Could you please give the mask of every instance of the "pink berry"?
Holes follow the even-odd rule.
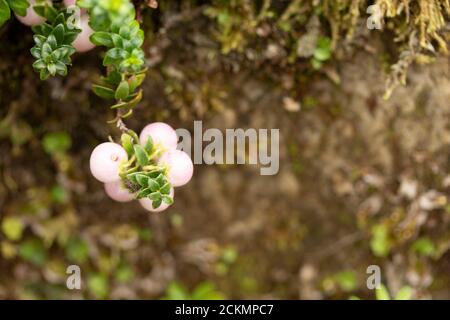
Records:
[[[122,181],[118,180],[120,181],[109,182],[104,185],[106,194],[112,199],[119,202],[128,202],[134,199],[134,195],[123,185]]]
[[[35,4],[35,0],[29,0],[29,7],[27,8],[26,15],[23,17],[17,14],[15,14],[16,18],[23,24],[28,26],[32,26],[39,25],[45,22],[45,19],[37,14],[34,10],[33,7]]]
[[[151,199],[147,198],[143,198],[139,200],[138,200],[142,207],[147,210],[153,212],[160,212],[165,210],[171,205],[169,205],[164,202],[162,202],[160,206],[158,208],[154,209],[152,205],[153,205],[153,201]],[[174,195],[174,190],[172,187],[169,194],[173,199]]]
[[[120,179],[119,174],[119,166],[122,161],[129,160],[126,151],[118,144],[110,142],[106,142],[97,146],[93,151],[90,158],[90,169],[93,176],[98,180],[105,183],[117,181]]]
[[[164,153],[159,159],[158,164],[163,166],[167,166],[168,170],[168,178],[172,186],[177,187],[184,185],[189,182],[193,175],[193,164],[191,158],[184,151],[176,150],[170,150]]]
[[[156,122],[148,125],[141,131],[140,137],[140,141],[141,145],[145,145],[147,141],[149,136],[151,136],[154,145],[158,145],[162,147],[167,150],[176,149],[178,141],[177,135],[175,131],[172,127],[165,123],[160,122]]]
[[[78,27],[82,30],[81,33],[78,34],[76,38],[72,44],[75,49],[79,52],[85,52],[90,50],[94,48],[95,46],[90,40],[90,36],[92,35],[94,31],[92,29],[89,25],[89,17],[85,15],[81,16]]]
[[[75,5],[77,0],[65,0],[63,1],[65,6],[68,7],[73,6],[71,5]]]

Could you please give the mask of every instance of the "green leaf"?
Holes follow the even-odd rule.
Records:
[[[2,226],[2,230],[4,234],[9,240],[14,241],[20,240],[22,237],[24,226],[23,221],[15,217],[7,217],[3,219]]]
[[[148,165],[149,161],[148,155],[147,154],[143,148],[143,147],[137,144],[136,143],[133,147],[137,161],[140,166],[144,166]]]
[[[143,187],[148,187],[148,183],[149,179],[146,175],[142,174],[137,174],[135,177],[139,185]]]
[[[423,256],[427,256],[431,257],[437,254],[437,249],[434,243],[430,239],[426,237],[422,237],[422,238],[417,239],[412,245],[411,249],[418,254]]]
[[[127,98],[129,94],[129,85],[127,81],[123,80],[119,85],[116,90],[115,93],[115,98],[118,100],[123,100]]]
[[[370,243],[371,248],[374,255],[380,257],[384,257],[388,255],[391,249],[392,245],[388,230],[386,225],[382,224],[377,224],[372,229],[372,237]]]
[[[63,44],[64,38],[64,25],[62,24],[58,24],[53,30],[51,34],[55,38],[57,43],[59,44]]]
[[[12,10],[13,11],[20,16],[24,17],[26,14],[29,4],[28,0],[9,0],[9,5]]]
[[[166,183],[160,188],[160,192],[165,195],[166,195],[170,194],[171,187],[170,183]]]
[[[161,192],[154,192],[149,195],[149,199],[151,199],[153,201],[158,201],[162,199],[162,197],[160,193]]]
[[[134,75],[129,78],[128,80],[130,88],[130,92],[134,92],[136,88],[140,86],[145,78],[145,74],[137,74],[139,75]]]
[[[410,300],[412,295],[412,288],[411,288],[407,286],[401,288],[395,297],[395,300]]]
[[[66,152],[71,146],[72,142],[70,137],[67,133],[63,132],[54,132],[52,133],[47,133],[44,137],[42,142],[45,151],[50,154],[60,154]]]
[[[148,178],[148,186],[151,190],[152,192],[156,192],[160,187],[159,185],[154,179]]]
[[[41,241],[37,239],[31,239],[22,243],[19,248],[19,255],[25,260],[33,264],[38,266],[42,266],[45,262],[47,258],[45,249]]]
[[[146,142],[144,147],[145,151],[149,154],[152,152],[153,148],[153,141],[151,137],[152,136],[148,136],[148,138]]]
[[[380,285],[380,287],[375,290],[376,295],[376,299],[379,300],[389,300],[391,299],[389,293],[387,289],[384,285]]]
[[[92,43],[98,46],[102,46],[111,47],[113,46],[113,44],[110,33],[101,31],[96,31],[98,32],[95,32],[91,35],[90,40]]]
[[[92,274],[88,279],[88,288],[91,293],[92,294],[97,298],[103,299],[107,297],[109,290],[109,285],[108,280],[106,276],[102,274]]]
[[[86,242],[84,241],[80,238],[71,238],[66,245],[66,255],[69,260],[69,261],[77,263],[83,263],[87,260],[89,252],[89,248]]]
[[[329,59],[330,59],[331,55],[332,48],[331,47],[331,39],[327,37],[321,37],[318,41],[317,46],[314,52],[314,58],[320,61],[325,61]]]
[[[5,22],[9,20],[11,16],[10,8],[6,0],[0,0],[0,26],[2,26]]]
[[[168,205],[172,205],[174,201],[172,197],[167,195],[162,195],[162,201]]]
[[[94,84],[92,87],[94,93],[98,96],[105,99],[114,99],[114,90],[104,86]]]
[[[155,209],[159,208],[160,207],[162,203],[162,199],[160,197],[158,200],[154,200],[152,203],[152,207]]]
[[[121,135],[121,142],[122,146],[126,151],[129,157],[131,157],[133,153],[134,150],[133,145],[133,138],[128,134],[125,133]]]

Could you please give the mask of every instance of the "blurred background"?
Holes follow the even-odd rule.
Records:
[[[89,157],[93,147],[111,137],[118,140],[120,132],[106,122],[115,116],[106,103],[91,93],[91,86],[103,71],[101,47],[86,54],[75,54],[68,76],[41,82],[31,67],[33,59],[28,50],[33,46],[32,31],[12,18],[0,31],[0,299],[219,299],[223,298],[324,299],[376,299],[376,293],[366,287],[368,265],[379,265],[383,282],[393,299],[400,292],[405,299],[450,299],[450,210],[449,197],[450,89],[449,62],[446,53],[449,4],[445,0],[375,1],[355,0],[231,1],[162,1],[155,9],[145,8],[145,1],[136,1],[146,35],[145,50],[149,70],[143,86],[145,96],[127,125],[138,132],[149,122],[164,121],[176,128],[193,129],[193,120],[203,120],[203,128],[280,128],[280,172],[274,176],[261,176],[256,165],[196,165],[193,181],[177,190],[174,206],[161,214],[150,214],[135,203],[119,204],[108,199],[101,184],[89,174]],[[368,30],[366,8],[375,2],[382,5],[383,30]],[[81,266],[82,290],[68,290],[66,284],[68,265]]]

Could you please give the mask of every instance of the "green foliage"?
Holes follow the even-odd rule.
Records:
[[[49,154],[53,155],[65,153],[71,146],[72,142],[70,137],[67,133],[63,132],[54,132],[52,133],[47,133],[43,138],[42,142],[44,150]]]
[[[403,286],[397,293],[394,298],[394,300],[410,300],[412,296],[412,289],[407,286]],[[388,290],[385,285],[380,285],[380,287],[375,290],[377,300],[391,300],[391,296]]]
[[[125,118],[131,114],[133,109],[142,98],[142,91],[137,89],[144,79],[146,70],[144,66],[145,62],[144,52],[141,48],[144,40],[144,32],[140,29],[139,24],[135,19],[135,12],[133,4],[128,0],[107,1],[95,0],[82,0],[78,2],[79,6],[88,10],[90,15],[90,24],[95,32],[91,37],[91,41],[98,46],[104,46],[108,48],[102,63],[107,69],[107,75],[101,78],[99,84],[93,86],[94,93],[100,97],[106,99],[114,99],[118,101],[110,108],[127,110],[119,114],[121,118]]]
[[[21,16],[25,16],[26,15],[26,11],[29,6],[29,4],[27,0],[0,0],[0,27],[7,21],[10,19],[11,15],[11,11]]]
[[[161,151],[154,147],[151,137],[149,137],[145,146],[141,146],[138,137],[133,131],[129,130],[130,132],[122,134],[121,139],[122,145],[127,152],[130,160],[121,166],[120,173],[125,185],[131,192],[136,193],[136,199],[148,198],[152,200],[152,204],[154,208],[158,208],[163,202],[169,205],[173,203],[173,199],[170,195],[171,185],[168,180],[166,174],[166,170],[162,167],[154,164],[153,158]]]
[[[387,226],[383,224],[377,224],[372,229],[372,238],[370,244],[372,251],[374,255],[380,257],[384,257],[388,255],[390,251],[392,246],[392,242],[389,235],[389,231]]]
[[[418,239],[412,244],[411,249],[414,252],[422,256],[426,256],[433,257],[437,255],[437,249],[435,245],[432,241],[431,239],[424,237]]]
[[[36,12],[45,17],[48,22],[33,27],[35,46],[31,49],[31,53],[36,60],[33,65],[34,70],[40,73],[41,80],[45,80],[50,76],[60,75],[64,77],[67,73],[67,66],[71,65],[71,61],[70,56],[76,51],[72,45],[72,43],[81,30],[68,25],[69,13],[64,9],[59,12],[49,4],[44,4],[35,7]]]
[[[40,266],[44,264],[47,258],[47,254],[43,244],[39,239],[32,238],[34,239],[29,239],[20,244],[19,250],[19,254],[21,258],[35,265]]]
[[[162,299],[173,300],[221,300],[225,299],[224,295],[216,289],[215,285],[211,282],[207,281],[202,282],[196,286],[192,292],[189,292],[180,282],[172,281],[168,286],[166,290],[166,294]]]
[[[1,229],[6,238],[12,241],[16,241],[21,239],[24,227],[24,225],[21,219],[14,217],[5,217],[3,220],[1,225]]]

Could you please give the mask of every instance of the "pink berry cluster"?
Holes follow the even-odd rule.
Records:
[[[180,187],[189,182],[193,174],[193,163],[189,156],[184,152],[176,149],[178,140],[175,130],[165,123],[157,122],[146,125],[139,137],[132,131],[122,134],[121,143],[107,142],[98,145],[93,151],[90,158],[90,170],[94,177],[105,184],[105,191],[110,198],[116,201],[125,202],[137,199],[144,208],[153,212],[159,212],[165,210],[173,203],[174,187]]]

